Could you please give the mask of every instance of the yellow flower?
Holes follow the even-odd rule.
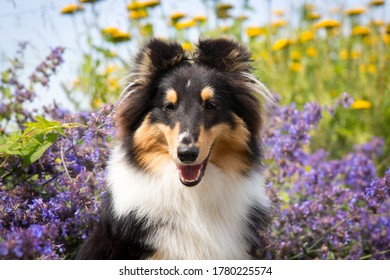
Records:
[[[117,69],[117,67],[111,64],[107,66],[103,73],[103,75],[108,75],[113,72],[113,71]]]
[[[290,55],[291,59],[296,60],[300,60],[301,58],[301,53],[299,51],[295,50],[291,52]]]
[[[218,8],[224,10],[228,10],[233,8],[233,5],[225,3],[218,3]]]
[[[230,17],[229,10],[233,8],[233,5],[229,4],[222,3],[218,3],[216,7],[216,9],[217,17],[220,18],[225,19]]]
[[[123,32],[118,29],[119,28],[113,27],[107,27],[101,31],[106,40],[112,42],[120,42],[127,41],[131,39],[130,33],[128,32]]]
[[[121,32],[121,33],[114,36],[113,37],[114,41],[119,42],[126,41],[130,40],[131,37],[129,32]]]
[[[135,20],[144,18],[148,17],[148,14],[146,10],[131,10],[129,16],[130,19],[134,19]]]
[[[371,102],[364,100],[356,100],[352,103],[351,108],[354,109],[370,109],[372,106]]]
[[[269,58],[269,54],[268,51],[264,50],[263,49],[260,53],[261,58],[263,58],[265,60]]]
[[[370,74],[375,74],[376,72],[376,66],[373,64],[369,64],[367,67],[367,72],[372,73]]]
[[[187,51],[192,49],[193,47],[191,43],[187,41],[181,44],[181,45],[184,50],[188,50]]]
[[[365,36],[363,39],[364,43],[368,45],[375,45],[377,42],[376,38],[373,36]]]
[[[306,54],[310,57],[316,57],[317,55],[317,49],[313,47],[309,47],[306,52]]]
[[[108,82],[109,90],[112,91],[119,90],[120,88],[119,80],[116,78],[108,78]]]
[[[326,19],[321,21],[320,21],[315,24],[314,27],[318,29],[321,28],[331,29],[334,28],[338,27],[342,24],[340,22],[335,20],[330,19]]]
[[[313,32],[309,31],[305,31],[300,34],[299,39],[301,42],[305,42],[310,41],[314,39],[315,35]]]
[[[140,2],[139,3],[140,8],[152,8],[160,4],[160,1],[158,0],[150,0],[146,1]]]
[[[285,12],[283,10],[279,9],[274,9],[272,13],[277,16],[281,16],[285,15]]]
[[[347,50],[344,49],[340,51],[339,55],[342,60],[354,59],[358,59],[361,55],[362,54],[358,51],[353,50],[353,51],[349,53]]]
[[[369,5],[372,6],[380,6],[384,5],[385,1],[381,0],[373,0],[369,2]]]
[[[368,27],[364,26],[356,26],[352,28],[351,34],[355,36],[364,36],[369,35],[371,31],[370,30]]]
[[[307,13],[307,18],[313,20],[319,19],[320,18],[320,14],[318,13],[313,12],[308,14]]]
[[[196,16],[192,19],[195,21],[201,23],[205,22],[207,19],[207,17],[203,15],[199,15],[197,16]]]
[[[120,34],[121,32],[118,28],[114,27],[108,27],[104,29],[103,28],[102,32],[110,35],[114,35],[113,36],[117,34]]]
[[[175,25],[176,28],[180,30],[189,28],[195,26],[196,22],[192,19],[187,19],[189,20],[183,20],[179,22],[178,21]]]
[[[380,27],[384,25],[384,22],[381,20],[373,20],[371,23],[371,25],[378,27]]]
[[[66,6],[61,9],[61,14],[72,14],[83,10],[83,7],[81,5],[75,4],[71,4]]]
[[[350,55],[350,56],[352,59],[356,59],[360,58],[361,54],[359,51],[353,50]]]
[[[264,35],[266,33],[266,29],[263,27],[249,27],[246,29],[246,33],[249,38],[252,38],[257,37],[261,35]]]
[[[128,3],[127,9],[130,11],[136,11],[141,9],[152,8],[160,4],[160,1],[158,0],[147,0],[149,1],[137,2],[139,1],[134,1],[129,4]]]
[[[128,3],[127,9],[130,11],[136,10],[140,9],[140,5],[139,2],[135,1],[131,2],[129,5]]]
[[[286,25],[287,23],[288,22],[284,19],[279,19],[281,20],[277,20],[272,23],[272,26],[275,27],[282,27]]]
[[[339,54],[340,58],[343,60],[348,60],[349,58],[349,54],[347,50],[341,50]]]
[[[294,72],[301,72],[303,69],[302,64],[298,62],[294,62],[289,65],[289,69]]]
[[[350,16],[355,16],[363,14],[367,11],[366,10],[365,8],[353,8],[355,9],[350,9],[346,11],[346,14]]]
[[[179,12],[174,12],[176,13],[172,13],[170,16],[170,18],[173,22],[177,22],[180,19],[185,17],[186,15],[185,13]]]
[[[376,74],[377,69],[376,68],[375,64],[366,64],[368,65],[363,64],[361,65],[360,66],[360,71],[364,73]]]
[[[383,42],[386,44],[390,44],[390,35],[388,34],[384,34],[382,37]]]
[[[95,98],[93,101],[93,102],[95,106],[96,107],[100,107],[102,104],[102,100],[99,98]]]
[[[271,48],[273,51],[277,51],[282,49],[290,45],[292,42],[291,40],[284,38],[277,40],[272,46]]]

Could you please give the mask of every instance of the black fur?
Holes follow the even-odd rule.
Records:
[[[146,245],[146,237],[150,235],[154,229],[151,227],[146,226],[145,220],[136,218],[134,213],[130,213],[127,217],[119,219],[114,218],[111,209],[110,197],[101,214],[100,219],[91,236],[89,236],[87,240],[80,249],[75,259],[83,260],[81,259],[100,260],[122,260],[129,259],[127,260],[145,259],[154,254],[154,249]]]
[[[253,258],[256,259],[260,257],[258,252],[260,248],[264,248],[266,245],[262,236],[265,232],[271,222],[271,216],[268,209],[262,207],[255,205],[257,206],[252,206],[250,212],[248,216],[248,220],[247,224],[248,228],[248,232],[247,241],[250,246],[250,253]]]

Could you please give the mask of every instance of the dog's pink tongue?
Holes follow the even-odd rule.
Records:
[[[201,172],[202,166],[202,164],[198,164],[200,165],[183,165],[178,167],[178,170],[179,168],[181,178],[185,180],[186,181],[196,181],[199,177]]]

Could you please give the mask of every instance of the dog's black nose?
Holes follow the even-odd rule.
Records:
[[[199,154],[199,150],[196,146],[192,145],[188,146],[189,145],[180,145],[177,150],[178,157],[181,162],[186,163],[193,163],[197,158]]]

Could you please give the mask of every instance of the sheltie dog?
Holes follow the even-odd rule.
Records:
[[[259,100],[271,99],[268,91],[252,74],[250,54],[244,46],[230,39],[220,38],[200,40],[194,52],[189,56],[179,44],[154,38],[135,56],[135,64],[117,111],[118,141],[114,147],[108,167],[108,196],[96,228],[80,249],[77,259],[252,259],[260,245],[259,230],[265,229],[270,220],[269,213],[270,203],[265,191],[261,162],[262,154],[260,135],[263,120],[261,115],[262,107]]]

